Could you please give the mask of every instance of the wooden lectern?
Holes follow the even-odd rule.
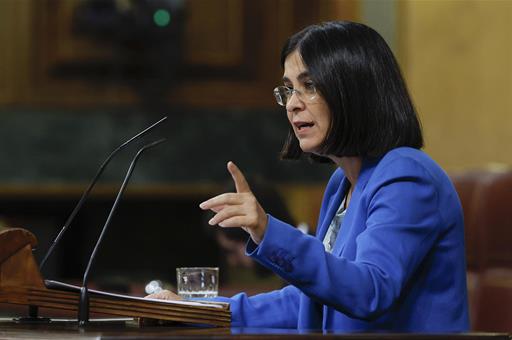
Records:
[[[36,246],[37,241],[34,235],[25,229],[14,228],[0,232],[0,303],[18,304],[30,306],[37,306],[62,310],[77,311],[79,302],[80,287],[43,279],[32,253],[32,249]],[[229,304],[212,302],[155,300],[90,290],[90,312],[125,317],[138,317],[226,327],[230,327],[231,317]]]

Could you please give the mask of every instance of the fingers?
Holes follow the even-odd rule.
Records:
[[[235,184],[236,189],[237,193],[250,192],[250,188],[249,185],[244,176],[238,167],[231,161],[230,160],[227,164],[227,168],[231,175]]]
[[[251,238],[258,244],[262,239],[266,228],[267,220],[267,216],[250,189],[250,187],[243,174],[232,161],[227,163],[227,168],[233,179],[236,189],[236,193],[227,193],[219,195],[201,203],[200,208],[204,210],[210,209],[217,214],[208,221],[209,225],[218,225],[222,227],[240,227],[249,233]]]
[[[234,205],[242,203],[242,198],[236,194],[250,192],[250,187],[244,176],[239,169],[234,163],[230,161],[227,165],[228,170],[230,173],[234,181],[237,193],[227,193],[219,195],[201,203],[199,206],[201,209],[206,210],[210,209],[216,212],[222,210],[224,205]]]
[[[220,224],[219,222],[219,226],[226,228],[240,227],[244,229],[245,231],[250,233],[250,231],[245,227],[242,226],[246,224],[247,224],[247,218],[244,216],[234,216],[223,220]]]
[[[228,206],[218,212],[214,217],[210,219],[208,223],[211,225],[217,225],[217,224],[222,227],[224,227],[224,221],[235,216],[244,216],[243,210],[240,209],[239,206]]]
[[[144,298],[153,299],[172,300],[181,300],[183,299],[179,296],[168,290],[162,290],[162,291],[148,295]]]
[[[223,205],[219,205],[221,206],[217,206],[210,208],[210,210],[216,213],[217,213],[223,209],[224,209],[225,206]]]
[[[232,193],[225,193],[220,195],[219,195],[207,200],[207,201],[202,202],[199,206],[201,209],[206,210],[210,209],[216,212],[222,209],[226,205],[237,205],[242,203],[242,198],[238,194]]]

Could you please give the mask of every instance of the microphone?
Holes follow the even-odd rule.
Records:
[[[112,152],[101,165],[88,187],[83,193],[80,199],[69,216],[55,239],[49,249],[40,263],[39,268],[41,273],[48,259],[53,252],[55,247],[60,241],[62,237],[69,227],[76,215],[83,205],[88,197],[92,189],[108,164],[114,156],[132,142],[147,134],[150,131],[168,119],[166,115],[164,117],[140,132],[123,143]],[[29,317],[18,318],[20,322],[46,322],[50,319],[44,318],[38,318],[38,307],[34,305],[30,305],[28,311]]]
[[[129,139],[122,144],[113,151],[106,159],[100,167],[94,177],[69,216],[64,225],[57,236],[54,240],[51,246],[44,257],[39,266],[41,272],[46,262],[56,246],[74,219],[76,215],[85,202],[89,195],[92,189],[103,172],[107,165],[110,161],[119,151],[123,149],[129,144],[135,140],[147,134],[151,130],[162,123],[167,120],[167,115],[158,121],[153,124]]]
[[[82,285],[80,292],[80,296],[78,310],[78,318],[79,326],[82,327],[86,325],[89,321],[89,306],[88,281],[90,270],[95,260],[97,252],[116,209],[130,178],[136,164],[139,158],[144,151],[162,143],[167,139],[161,139],[146,145],[139,149],[132,161],[127,172],[105,223],[95,246],[90,256],[88,264],[84,273]]]

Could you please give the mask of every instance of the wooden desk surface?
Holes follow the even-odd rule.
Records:
[[[54,340],[63,339],[96,339],[100,338],[119,339],[188,338],[214,338],[218,339],[233,338],[251,339],[264,337],[268,339],[301,337],[306,338],[334,338],[359,340],[396,339],[431,340],[436,339],[469,340],[491,339],[496,340],[512,340],[511,334],[499,333],[437,334],[349,334],[332,331],[322,333],[321,330],[302,331],[283,329],[245,328],[206,328],[175,326],[145,327],[139,327],[137,323],[133,321],[116,320],[109,322],[94,322],[84,329],[79,329],[76,322],[55,321],[49,324],[22,324],[14,322],[7,318],[0,318],[0,339],[50,339]]]

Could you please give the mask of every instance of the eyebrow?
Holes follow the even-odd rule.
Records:
[[[309,74],[306,70],[305,72],[300,73],[297,78],[299,81],[303,81],[305,79],[310,78]],[[289,78],[285,76],[282,78],[283,82],[291,82]]]

